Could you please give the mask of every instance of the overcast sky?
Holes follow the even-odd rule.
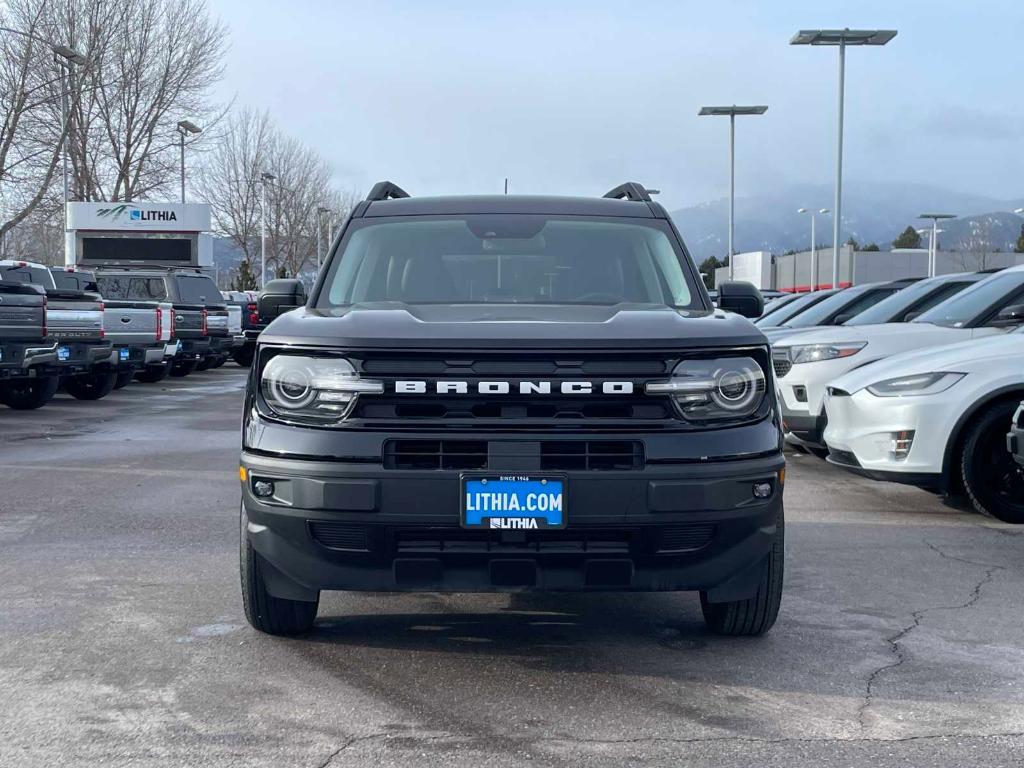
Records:
[[[397,1],[211,0],[212,10],[230,25],[232,45],[221,96],[269,111],[282,129],[316,147],[333,165],[339,186],[360,190],[385,177],[418,194],[499,192],[507,175],[513,192],[593,194],[630,179],[664,190],[661,199],[670,209],[726,196],[728,188],[728,118],[696,117],[703,104],[769,104],[767,115],[737,121],[737,194],[791,182],[832,183],[836,136],[837,53],[834,49],[791,46],[787,42],[799,27],[896,28],[900,34],[886,47],[848,50],[845,166],[848,179],[924,182],[963,191],[1008,198],[1024,195],[1024,47],[1024,4],[1018,1],[860,0],[845,2],[693,2],[681,0]]]

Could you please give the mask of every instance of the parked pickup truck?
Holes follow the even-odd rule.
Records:
[[[177,344],[169,375],[176,377],[186,376],[201,366],[204,369],[228,356],[230,349],[227,308],[213,280],[197,270],[152,267],[136,268],[100,267],[96,272],[98,286],[105,297],[112,299],[132,299],[170,303],[173,308],[173,334]]]
[[[105,337],[113,346],[116,356],[111,359],[118,373],[113,389],[119,389],[127,385],[137,373],[145,381],[159,381],[167,375],[176,349],[176,343],[173,338],[171,303],[132,298],[124,300],[104,298],[103,325]],[[69,267],[51,267],[50,271],[58,288],[99,292],[95,272]]]
[[[267,323],[261,323],[258,307],[256,291],[222,291],[222,295],[227,303],[229,310],[236,306],[239,313],[241,326],[240,331],[241,339],[236,338],[231,358],[239,365],[245,367],[251,366],[258,336],[262,329]]]
[[[57,364],[57,342],[46,337],[46,299],[44,291],[38,286],[0,281],[0,402],[14,408],[23,409],[40,407],[53,396],[59,385],[59,374]]]
[[[36,285],[45,292],[45,313],[47,336],[57,343],[57,366],[65,390],[75,398],[91,400],[102,398],[111,391],[116,380],[115,353],[112,345],[105,337],[103,326],[103,302],[98,292],[58,289],[49,270],[45,265],[24,261],[0,260],[0,282]],[[38,407],[49,400],[44,389],[27,395],[26,407]]]

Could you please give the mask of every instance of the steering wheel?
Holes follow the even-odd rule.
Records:
[[[584,303],[620,303],[623,301],[622,297],[608,293],[596,292],[591,292],[575,297],[575,300]]]

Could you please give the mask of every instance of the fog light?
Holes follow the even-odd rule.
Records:
[[[754,484],[752,490],[754,498],[765,499],[770,497],[772,493],[772,482],[759,482]]]
[[[889,455],[892,460],[899,461],[906,460],[912,447],[915,435],[915,430],[908,430],[891,433],[891,438]]]
[[[253,485],[253,492],[258,497],[264,498],[273,496],[275,490],[273,482],[264,480],[256,480]]]

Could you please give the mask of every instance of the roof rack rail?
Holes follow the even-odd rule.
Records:
[[[616,187],[603,195],[604,198],[619,199],[624,199],[636,202],[650,202],[651,198],[649,192],[642,184],[635,182],[627,182]]]
[[[382,181],[375,184],[364,199],[368,202],[379,201],[390,199],[398,199],[411,197],[408,193],[400,187],[389,181]]]

